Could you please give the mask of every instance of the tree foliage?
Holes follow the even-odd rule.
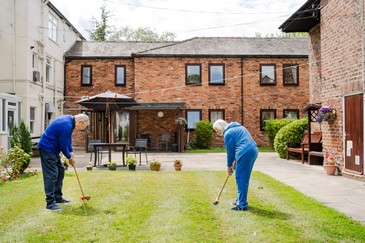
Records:
[[[101,19],[100,21],[94,17],[93,16],[91,21],[92,25],[91,30],[88,31],[90,39],[96,41],[106,41],[108,37],[108,36],[111,32],[110,30],[110,26],[108,26],[108,21],[111,17],[110,13],[111,12],[106,10],[106,6],[105,5],[101,7]]]
[[[149,42],[158,41],[172,41],[176,38],[176,34],[172,32],[164,32],[160,34],[151,29],[147,27],[138,27],[137,29],[133,29],[128,26],[124,27],[117,27],[107,24],[112,16],[109,11],[106,10],[106,6],[105,5],[101,7],[101,13],[100,20],[92,16],[91,24],[92,24],[91,30],[88,30],[90,39],[96,41],[151,41]]]

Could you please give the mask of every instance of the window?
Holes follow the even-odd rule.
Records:
[[[115,85],[118,86],[125,86],[126,84],[125,77],[126,79],[126,66],[122,65],[120,66],[115,66]]]
[[[283,112],[283,118],[290,119],[299,119],[299,110],[297,109],[284,109]]]
[[[91,86],[92,84],[92,67],[89,65],[82,65],[81,68],[81,86]]]
[[[275,68],[276,68],[275,64],[261,64],[260,67],[260,84],[263,85],[276,85],[276,75]]]
[[[219,119],[223,119],[224,121],[224,114],[225,116],[224,110],[212,109],[210,109],[209,112],[209,119],[212,124],[217,120]]]
[[[56,18],[53,14],[49,13],[48,18],[48,35],[50,39],[56,42],[57,40],[57,28],[58,22]]]
[[[52,59],[50,57],[46,57],[46,82],[49,83],[50,83],[52,74]]]
[[[209,85],[222,85],[225,83],[224,66],[223,64],[209,64]]]
[[[187,120],[187,129],[190,130],[194,130],[196,127],[196,122],[199,122],[201,119],[201,110],[187,110],[186,114]]]
[[[29,129],[30,127],[30,133],[33,134],[34,132],[35,116],[35,109],[37,108],[33,107],[30,107],[30,124]]]
[[[285,65],[284,63],[283,68],[283,84],[288,86],[290,85],[295,86],[299,85],[299,65],[297,64],[289,64]]]
[[[32,53],[32,67],[34,70],[38,70],[38,57],[36,53]]]
[[[199,64],[187,64],[186,67],[186,84],[188,85],[197,84],[201,84],[201,65]]]
[[[275,119],[276,117],[276,110],[274,109],[261,109],[260,112],[260,130],[263,131],[266,125],[266,121],[268,120]]]

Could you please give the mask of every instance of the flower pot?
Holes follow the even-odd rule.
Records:
[[[337,167],[336,165],[324,165],[325,170],[327,175],[334,175],[336,171]]]
[[[129,170],[135,171],[136,169],[136,165],[128,165]]]
[[[150,170],[155,171],[159,171],[161,166],[154,166],[150,165]]]
[[[181,171],[182,165],[183,164],[174,164],[175,171]]]
[[[111,165],[108,166],[109,170],[115,171],[117,169],[117,165],[113,165],[115,164]]]

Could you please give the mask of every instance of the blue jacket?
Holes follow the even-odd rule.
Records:
[[[42,135],[40,140],[38,144],[38,147],[47,152],[59,155],[61,151],[68,159],[71,158],[71,152],[73,152],[72,143],[72,134],[75,127],[75,120],[73,116],[68,115],[64,115],[57,118],[48,126]]]
[[[227,167],[231,167],[234,161],[238,162],[244,155],[249,150],[257,145],[248,130],[237,122],[229,123],[223,132],[224,136],[224,142],[227,152]]]

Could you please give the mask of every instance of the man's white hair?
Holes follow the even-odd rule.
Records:
[[[223,133],[224,130],[227,126],[228,125],[227,122],[221,119],[219,119],[215,121],[213,125],[213,129],[215,130],[217,129],[221,131]]]
[[[78,114],[76,115],[75,116],[75,121],[78,121],[89,124],[89,117],[85,114]]]

